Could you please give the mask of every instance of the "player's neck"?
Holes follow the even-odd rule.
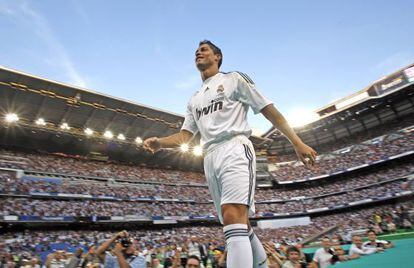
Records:
[[[219,72],[218,68],[209,68],[205,70],[200,72],[201,73],[201,77],[203,82],[209,78],[215,75]]]

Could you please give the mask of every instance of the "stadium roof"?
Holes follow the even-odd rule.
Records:
[[[15,113],[19,116],[18,126],[4,124],[3,118],[0,130],[0,142],[5,146],[15,146],[52,152],[59,151],[74,154],[88,154],[92,152],[98,155],[130,160],[136,160],[155,165],[163,164],[174,165],[174,160],[165,153],[157,154],[157,157],[152,156],[142,150],[136,140],[154,136],[163,136],[175,133],[179,130],[183,121],[183,116],[144,105],[105,95],[89,90],[37,77],[13,70],[0,67],[0,105],[2,118],[7,113]],[[104,131],[110,131],[113,135],[112,139],[103,137]],[[88,137],[83,131],[88,128],[95,132]],[[35,123],[41,117],[46,124],[39,125]],[[69,128],[65,129],[60,128],[65,122]]]
[[[316,110],[319,119],[304,126],[295,128],[299,136],[307,143],[316,148],[324,144],[337,141],[351,136],[356,133],[366,131],[397,119],[402,119],[408,116],[412,116],[414,112],[414,64],[412,64],[376,81],[367,87],[349,96]],[[285,153],[294,150],[289,143],[277,129],[272,128],[263,135],[263,138],[269,138],[273,140],[270,149],[271,154],[276,153]]]
[[[200,160],[194,161],[180,157],[177,164],[177,152],[171,152],[157,153],[156,157],[144,152],[136,140],[140,141],[151,136],[166,136],[178,132],[184,119],[182,115],[106,95],[93,91],[49,80],[2,67],[0,67],[0,96],[1,118],[8,113],[15,113],[19,117],[18,126],[1,124],[0,131],[0,144],[54,152],[59,151],[74,154],[88,154],[93,153],[121,160],[128,160],[132,159],[152,165],[181,165],[183,161],[191,167],[200,167]],[[256,146],[266,146],[271,143],[260,137],[251,137]],[[84,130],[88,128],[94,132],[89,137]],[[107,138],[103,137],[106,131],[111,132]],[[39,117],[44,120],[37,125]],[[198,143],[197,136],[192,143]]]

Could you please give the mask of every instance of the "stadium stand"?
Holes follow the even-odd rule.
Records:
[[[138,137],[174,133],[183,121],[181,116],[137,104],[127,102],[5,69],[0,69],[0,104],[7,108],[12,101],[28,108],[18,122],[0,125],[0,222],[3,232],[0,236],[1,264],[9,267],[24,266],[31,267],[68,266],[82,247],[82,267],[99,267],[103,261],[93,254],[103,242],[122,229],[128,229],[138,253],[150,264],[157,262],[168,264],[194,254],[199,255],[207,267],[218,267],[223,260],[224,240],[201,169],[201,159],[175,151],[165,151],[151,156],[140,148]],[[255,231],[271,253],[285,255],[288,246],[311,242],[322,235],[327,235],[337,244],[350,243],[352,234],[363,234],[370,228],[378,233],[411,232],[414,212],[412,181],[414,177],[413,85],[407,78],[397,86],[387,87],[388,78],[376,82],[363,91],[365,98],[344,106],[339,102],[321,109],[319,120],[297,131],[320,151],[317,167],[309,171],[295,161],[292,153],[280,135],[273,130],[254,140],[256,148],[266,149],[269,156],[269,187],[257,187],[256,192],[256,213],[251,219],[256,226]],[[91,127],[101,134],[110,126],[115,134],[124,132],[126,140],[86,136],[83,132],[84,127]],[[37,117],[49,115],[46,127],[35,124]],[[268,222],[285,224],[281,227],[267,229],[259,227]],[[288,221],[310,220],[305,225],[291,225]],[[73,129],[60,129],[60,122],[67,122]],[[57,106],[67,106],[67,112],[57,111]],[[405,74],[403,69],[391,75],[389,80],[397,74]],[[272,144],[265,145],[270,137]]]

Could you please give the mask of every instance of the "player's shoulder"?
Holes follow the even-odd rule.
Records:
[[[249,84],[254,85],[254,81],[250,78],[250,76],[243,72],[239,71],[230,71],[232,72],[222,73],[224,74],[231,77],[236,79],[241,80]]]

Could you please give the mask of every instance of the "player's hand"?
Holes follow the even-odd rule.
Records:
[[[299,159],[305,166],[309,168],[310,167],[314,165],[316,161],[316,157],[317,155],[316,151],[309,146],[304,143],[300,143],[300,144],[295,146],[294,148]]]
[[[153,137],[146,139],[143,143],[143,148],[148,151],[152,153],[154,153],[161,149],[161,145],[157,137]]]

